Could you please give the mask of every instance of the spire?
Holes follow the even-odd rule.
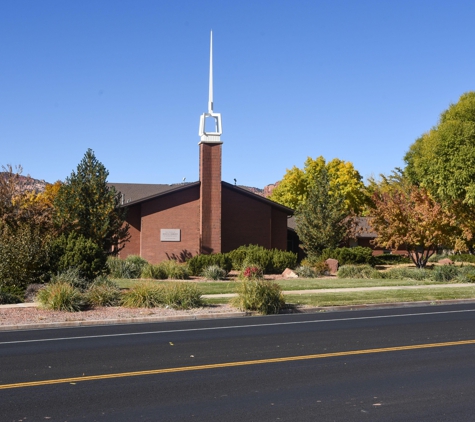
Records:
[[[208,112],[201,115],[200,119],[199,134],[201,142],[210,143],[221,143],[220,135],[222,134],[222,128],[221,113],[214,113],[213,94],[213,35],[211,30],[210,41],[210,58],[209,81],[209,89]],[[212,119],[214,124],[214,131],[206,131],[206,119]]]
[[[208,109],[208,113],[213,113],[213,35],[211,30],[210,43],[210,61],[209,82],[209,96]]]

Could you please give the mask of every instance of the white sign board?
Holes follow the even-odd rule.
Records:
[[[161,229],[160,232],[160,241],[163,242],[180,242],[181,240],[181,230],[179,229]]]

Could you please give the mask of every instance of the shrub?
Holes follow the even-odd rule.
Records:
[[[107,264],[107,256],[100,246],[95,243],[90,239],[84,237],[73,232],[67,238],[64,234],[54,242],[53,247],[54,254],[57,260],[57,265],[56,270],[60,272],[64,271],[70,268],[77,268],[82,278],[92,282],[95,278],[108,272]]]
[[[146,260],[141,257],[137,255],[129,255],[126,259],[122,259],[118,258],[110,257],[107,260],[107,266],[110,272],[111,277],[115,278],[132,279],[136,279],[140,278],[143,270],[148,264]]]
[[[356,246],[358,247],[349,248],[345,247],[341,248],[327,248],[322,251],[321,260],[325,261],[325,260],[330,258],[338,260],[340,266],[345,265],[361,265],[365,264],[369,265],[374,266],[374,259],[371,248]]]
[[[151,308],[163,305],[164,301],[164,290],[163,286],[149,281],[145,281],[136,284],[125,293],[122,297],[121,306],[133,308]]]
[[[36,298],[43,308],[52,310],[74,312],[79,311],[87,307],[88,303],[86,297],[76,288],[67,282],[59,281],[57,282],[52,282],[39,291]]]
[[[392,268],[387,271],[380,273],[384,279],[410,279],[418,281],[427,280],[432,279],[433,274],[431,270],[427,269],[400,267],[402,268]]]
[[[240,270],[245,262],[251,262],[258,265],[262,269],[265,274],[269,274],[282,273],[287,268],[295,268],[297,261],[297,254],[290,252],[274,249],[270,250],[257,245],[249,245],[247,246],[242,246],[228,253],[228,255],[232,261],[232,268],[236,270]]]
[[[211,265],[203,269],[201,274],[203,277],[209,280],[223,280],[225,279],[227,274],[225,270],[221,268],[217,265]]]
[[[159,265],[147,264],[142,270],[141,274],[141,278],[150,279],[166,279],[167,275],[163,267],[164,266]]]
[[[176,309],[189,309],[199,307],[203,306],[202,305],[201,293],[196,284],[188,283],[173,283],[165,286],[164,291],[164,304]]]
[[[317,275],[316,271],[310,266],[306,265],[301,265],[295,269],[295,271],[299,277],[304,278],[315,278]]]
[[[239,278],[243,280],[258,280],[263,278],[263,271],[261,267],[257,264],[245,262],[241,271],[239,275]]]
[[[439,262],[441,259],[450,258],[449,255],[444,253],[445,254],[433,254],[428,260],[428,262],[434,263],[435,262]]]
[[[2,228],[0,224],[0,287],[18,287],[24,290],[29,284],[36,283],[41,283],[47,279],[48,267],[47,268],[48,256],[48,250],[42,237],[38,230],[27,225],[18,227],[14,230],[6,226]]]
[[[260,313],[265,315],[278,313],[286,304],[279,285],[265,280],[246,280],[240,284],[237,297],[233,299],[232,304],[242,310],[258,311]]]
[[[448,256],[452,261],[457,262],[463,262],[474,263],[475,265],[475,255],[467,254],[455,254],[457,255],[452,255]]]
[[[389,265],[408,264],[412,263],[411,259],[409,257],[401,255],[394,254],[384,254],[377,256],[373,256],[373,264],[376,265]]]
[[[166,276],[166,278],[170,279],[181,280],[188,279],[188,272],[186,266],[179,263],[173,260],[164,261],[159,264],[161,268]]]
[[[380,273],[369,265],[342,265],[339,269],[337,274],[338,278],[346,278],[363,279],[367,279],[382,278]]]
[[[5,286],[0,288],[0,304],[11,304],[22,303],[23,301],[23,291],[22,289],[15,286]]]
[[[121,297],[121,293],[119,288],[116,283],[109,279],[104,277],[102,277],[95,280],[89,287],[86,293],[89,303],[93,306],[117,306],[120,302]]]
[[[459,267],[459,273],[457,277],[456,278],[457,281],[463,283],[474,283],[475,281],[475,266],[470,265],[466,265],[468,266]]]
[[[54,283],[67,283],[76,288],[82,291],[87,289],[92,282],[83,277],[82,276],[78,268],[69,268],[64,271],[53,276],[51,282]]]
[[[440,265],[435,267],[432,271],[433,271],[433,279],[438,282],[446,282],[454,280],[459,274],[459,268],[452,265]]]
[[[205,268],[212,266],[217,266],[224,270],[227,274],[232,268],[232,261],[230,257],[226,254],[203,254],[201,255],[197,255],[187,260],[187,264],[189,273],[193,276],[200,276]]]

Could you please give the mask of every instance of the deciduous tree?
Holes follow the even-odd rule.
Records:
[[[386,191],[378,191],[374,193],[373,198],[374,207],[370,221],[371,226],[378,235],[375,241],[377,245],[387,249],[397,249],[402,246],[407,249],[414,264],[419,268],[425,267],[429,258],[442,246],[448,246],[454,242],[454,219],[440,204],[433,200],[424,188],[413,186],[406,190],[402,189],[394,189]]]

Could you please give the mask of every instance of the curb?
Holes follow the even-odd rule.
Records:
[[[6,331],[59,328],[97,326],[148,323],[161,322],[192,321],[252,316],[260,316],[257,312],[250,311],[246,312],[233,312],[210,314],[167,316],[129,318],[101,320],[66,321],[62,322],[10,325],[0,326],[0,331]],[[450,300],[422,301],[412,302],[402,302],[371,304],[319,307],[293,308],[283,309],[279,314],[308,314],[315,313],[344,311],[401,308],[458,304],[475,304],[475,299],[452,299]],[[32,307],[37,305],[28,303],[29,304],[6,305],[2,305],[3,308],[20,307]]]

